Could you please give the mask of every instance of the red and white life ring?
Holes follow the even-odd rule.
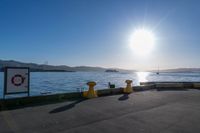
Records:
[[[16,75],[12,77],[11,81],[14,86],[20,86],[24,83],[25,79],[22,75],[18,74],[16,74]]]

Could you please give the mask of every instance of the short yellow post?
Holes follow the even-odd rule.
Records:
[[[132,93],[133,91],[132,85],[130,84],[132,84],[132,80],[128,80],[124,81],[127,83],[126,89],[125,87],[123,91],[125,92],[123,93]]]
[[[89,86],[89,90],[85,92],[83,92],[83,96],[87,98],[94,98],[98,97],[97,94],[97,93],[94,89],[95,84],[96,86],[96,82],[90,81],[92,82],[88,82],[87,85]]]

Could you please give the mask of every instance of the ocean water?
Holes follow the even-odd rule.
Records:
[[[139,85],[139,82],[152,81],[181,81],[190,82],[188,81],[200,82],[200,73],[161,73],[158,75],[154,73],[146,72],[121,73],[121,72],[114,73],[98,72],[32,72],[34,73],[30,73],[30,95],[54,94],[57,93],[76,92],[84,89],[88,89],[86,83],[89,81],[93,81],[98,82],[94,89],[104,89],[108,88],[108,82],[110,82],[116,86],[117,87],[122,87],[126,86],[125,81],[125,80],[129,79],[133,80],[133,85]],[[0,98],[4,97],[3,96],[3,89],[4,75],[1,71],[0,76]]]

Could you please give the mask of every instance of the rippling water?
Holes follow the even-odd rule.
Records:
[[[133,80],[133,85],[139,85],[139,82],[150,81],[186,81],[184,82],[192,81],[199,82],[200,80],[200,73],[161,73],[158,75],[154,73],[146,72],[124,73],[119,73],[121,72],[116,73],[96,72],[68,72],[70,73],[64,72],[66,73],[60,72],[33,72],[35,73],[31,73],[30,86],[30,94],[33,95],[41,95],[41,93],[56,93],[71,92],[75,92],[82,88],[87,88],[86,84],[87,82],[92,80],[98,82],[94,89],[106,89],[108,86],[108,82],[110,82],[116,85],[116,87],[122,87],[126,85],[125,83],[124,83],[126,79],[130,79]],[[2,97],[3,87],[3,73],[0,73],[0,97]]]

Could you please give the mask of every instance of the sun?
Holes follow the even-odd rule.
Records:
[[[129,44],[131,49],[133,50],[134,54],[140,55],[141,56],[145,56],[151,53],[154,48],[155,42],[155,37],[152,31],[147,30],[147,29],[142,28],[140,29],[135,30],[133,34],[130,36],[130,40]]]

